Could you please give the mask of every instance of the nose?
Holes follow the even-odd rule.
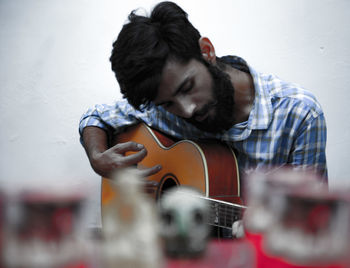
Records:
[[[184,118],[191,118],[193,115],[195,111],[197,106],[193,101],[189,99],[184,98],[178,100],[178,106],[179,116],[180,116]]]

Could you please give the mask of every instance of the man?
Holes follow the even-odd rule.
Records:
[[[132,142],[121,143],[109,148],[109,141],[112,136],[121,132],[127,127],[142,121],[151,127],[157,129],[178,139],[215,139],[225,142],[237,152],[239,168],[243,174],[258,169],[274,169],[287,165],[299,169],[309,169],[319,174],[326,183],[327,174],[325,150],[326,142],[326,128],[324,115],[319,104],[311,93],[294,84],[285,82],[275,76],[258,73],[241,58],[234,56],[217,57],[213,45],[209,39],[201,36],[188,20],[187,15],[180,7],[171,2],[162,2],[155,7],[149,17],[140,16],[133,12],[129,15],[129,22],[124,25],[115,42],[110,60],[125,100],[121,100],[109,105],[97,105],[86,112],[81,119],[80,124],[81,141],[86,151],[93,169],[101,176],[107,176],[115,169],[136,164],[146,157],[147,149],[143,145]],[[157,165],[139,171],[146,177],[157,172],[162,168]],[[137,152],[131,155],[125,156],[128,151]]]

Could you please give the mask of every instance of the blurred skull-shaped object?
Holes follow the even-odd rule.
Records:
[[[170,257],[179,258],[190,258],[199,256],[204,253],[207,245],[210,229],[208,224],[209,210],[206,200],[202,198],[203,196],[197,191],[189,187],[179,186],[181,187],[172,188],[163,195],[160,202],[160,215],[161,219],[160,232],[164,245],[165,254]]]

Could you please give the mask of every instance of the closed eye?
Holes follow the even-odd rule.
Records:
[[[188,93],[193,89],[195,85],[194,78],[192,77],[187,77],[180,85],[177,89],[172,95],[171,98],[175,98],[177,95],[182,94],[186,94]],[[173,104],[173,102],[169,100],[170,101],[159,102],[161,103],[156,104],[157,106],[159,105],[163,107],[165,109],[169,109]]]
[[[194,81],[195,80],[191,79],[187,81],[189,82],[182,88],[181,92],[182,94],[190,92],[193,88],[194,86]]]

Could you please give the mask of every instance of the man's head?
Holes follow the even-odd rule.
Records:
[[[153,102],[157,105],[161,105],[165,109],[170,112],[185,119],[200,129],[211,132],[219,132],[233,126],[233,119],[234,99],[233,97],[234,89],[229,76],[223,71],[216,64],[211,63],[215,58],[214,53],[212,56],[208,56],[208,63],[205,59],[199,60],[193,59],[186,63],[182,63],[175,60],[169,60],[164,67],[157,95]],[[207,45],[211,45],[210,41],[205,38],[201,38],[200,43],[201,47]]]
[[[186,119],[201,129],[216,132],[232,126],[233,102],[233,87],[228,76],[223,70],[223,66],[216,57],[214,48],[209,39],[201,37],[198,31],[189,21],[185,12],[178,6],[171,2],[162,2],[155,7],[149,17],[136,15],[134,11],[129,15],[129,22],[124,25],[113,47],[111,58],[112,67],[120,86],[123,95],[137,110],[142,105],[146,106],[152,102],[156,104],[164,104],[165,109],[177,115]]]
[[[193,58],[200,58],[201,54],[198,42],[200,34],[187,19],[187,15],[182,9],[172,2],[162,2],[155,7],[149,17],[137,15],[134,10],[129,16],[129,23],[125,24],[113,46],[112,54],[110,58],[113,70],[120,85],[121,91],[124,97],[128,99],[129,103],[138,108],[142,104],[147,104],[155,98],[160,80],[161,74],[166,61],[170,58],[175,58],[179,61],[186,62]]]

